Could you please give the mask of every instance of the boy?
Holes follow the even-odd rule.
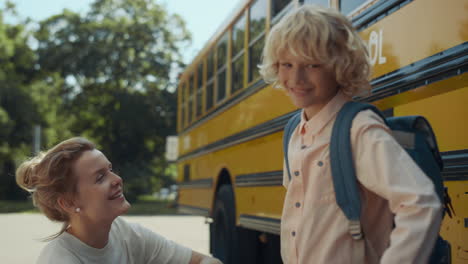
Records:
[[[337,11],[309,5],[303,5],[285,16],[270,32],[264,49],[261,73],[265,81],[285,90],[295,105],[302,109],[301,121],[292,134],[289,144],[288,154],[291,176],[291,181],[287,178],[288,173],[284,167],[283,184],[287,190],[284,203],[281,227],[281,254],[284,263],[427,263],[439,230],[441,218],[441,204],[430,180],[392,137],[388,128],[376,113],[369,110],[360,112],[353,121],[351,139],[356,172],[362,202],[361,223],[364,239],[354,240],[349,233],[347,219],[336,203],[330,165],[329,148],[332,128],[337,114],[341,107],[355,95],[369,90],[370,65],[365,45],[348,20]]]

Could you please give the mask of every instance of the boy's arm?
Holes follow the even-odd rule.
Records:
[[[392,137],[389,130],[375,114],[366,111],[361,113],[355,118],[351,132],[353,143],[353,155],[355,159],[357,177],[361,184],[369,190],[388,200],[390,209],[395,216],[394,220],[395,226],[391,234],[389,247],[382,256],[381,263],[426,263],[431,253],[440,225],[442,208],[432,182],[414,162],[406,152]]]

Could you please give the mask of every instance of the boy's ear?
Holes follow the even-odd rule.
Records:
[[[75,208],[74,204],[68,199],[62,196],[60,196],[57,201],[60,208],[70,214],[74,212]]]

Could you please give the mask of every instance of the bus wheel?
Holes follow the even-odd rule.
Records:
[[[238,264],[238,243],[235,222],[235,218],[234,197],[232,189],[229,185],[222,185],[218,192],[214,209],[213,236],[213,255],[219,259],[225,264]]]

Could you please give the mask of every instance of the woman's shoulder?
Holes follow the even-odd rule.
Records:
[[[46,244],[42,250],[36,262],[37,264],[41,264],[68,263],[81,263],[75,256],[67,245],[63,236],[59,236]]]

